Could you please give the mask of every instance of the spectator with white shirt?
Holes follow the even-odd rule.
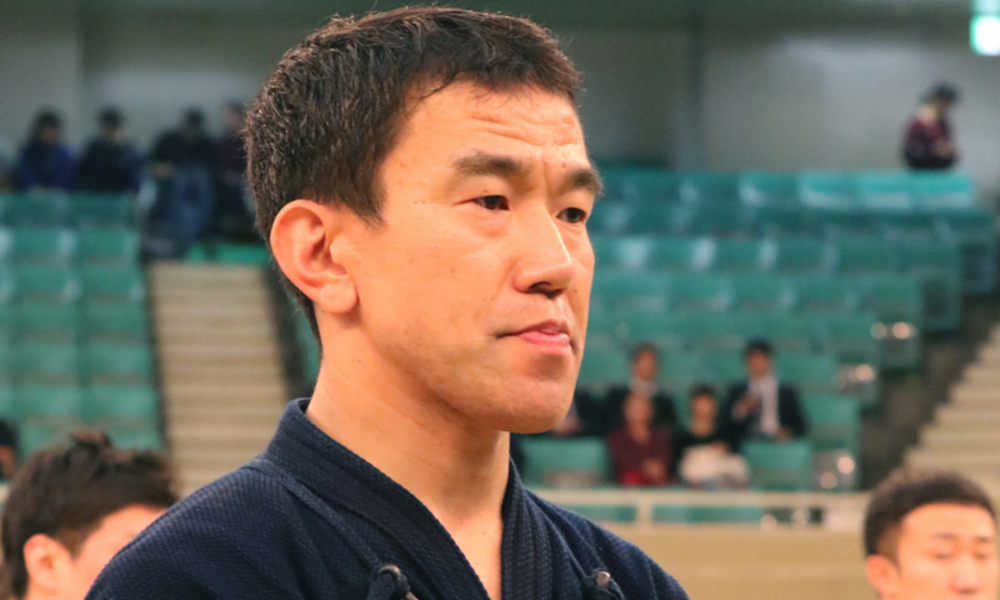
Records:
[[[727,423],[726,429],[731,432],[734,449],[738,450],[745,439],[759,439],[779,442],[802,437],[807,433],[807,425],[797,389],[779,381],[773,370],[773,348],[767,340],[760,339],[749,342],[744,352],[748,379],[730,387],[723,416]]]

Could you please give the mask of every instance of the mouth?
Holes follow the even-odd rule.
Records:
[[[565,320],[550,319],[537,323],[516,331],[502,335],[501,337],[513,337],[533,345],[543,350],[558,352],[566,352],[572,349],[573,343],[568,324]]]

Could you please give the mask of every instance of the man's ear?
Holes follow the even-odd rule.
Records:
[[[298,199],[286,204],[276,216],[270,231],[270,247],[279,267],[292,284],[313,301],[317,308],[329,313],[342,314],[351,311],[357,304],[357,293],[353,279],[345,264],[344,258],[349,249],[350,245],[344,234],[349,219],[356,218],[348,209],[337,205],[320,203],[312,200]]]
[[[898,569],[895,563],[889,558],[879,555],[873,555],[866,558],[866,573],[869,580],[881,600],[893,600],[898,597],[899,591],[899,582]]]
[[[54,594],[58,593],[61,586],[60,582],[71,559],[69,551],[58,541],[44,534],[37,534],[28,539],[23,548],[23,554],[28,576],[28,587]]]

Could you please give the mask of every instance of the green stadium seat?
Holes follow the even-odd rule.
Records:
[[[914,180],[909,172],[867,172],[857,175],[857,182],[860,199],[864,207],[870,210],[884,211],[888,210],[897,211],[911,211],[915,209],[916,203]]]
[[[15,307],[8,303],[4,303],[0,302],[0,345],[10,344],[13,343],[17,331],[15,313]]]
[[[796,296],[796,309],[803,313],[812,313],[851,312],[857,309],[860,304],[860,294],[855,282],[849,279],[807,275],[790,278],[790,284],[794,287]]]
[[[14,231],[13,248],[13,258],[21,265],[47,264],[60,265],[70,264],[75,258],[78,245],[78,238],[75,232],[67,229],[37,228],[22,228]]]
[[[602,523],[631,523],[636,520],[637,512],[637,508],[633,505],[600,505],[570,504],[563,507],[591,521]]]
[[[860,416],[861,404],[858,398],[845,396],[803,395],[802,400],[803,407],[809,426],[808,436],[814,451],[821,452],[844,450],[856,457],[860,455],[861,425]]]
[[[748,229],[752,229],[762,236],[791,236],[814,235],[820,233],[819,225],[811,216],[811,211],[807,208],[800,205],[792,206],[779,205],[775,206],[759,206],[749,207],[746,216]]]
[[[153,379],[153,358],[151,350],[148,346],[124,346],[99,342],[86,344],[83,356],[88,385],[116,385],[125,386],[150,384]]]
[[[39,422],[24,422],[19,424],[18,438],[19,444],[19,457],[26,457],[37,451],[64,442],[76,427],[63,423]]]
[[[89,303],[140,303],[145,300],[147,292],[145,280],[142,270],[136,267],[104,266],[87,266],[82,269],[82,278],[85,301]]]
[[[11,386],[15,383],[16,366],[16,362],[14,358],[15,354],[11,343],[0,341],[0,386]]]
[[[144,450],[148,450],[156,452],[162,452],[164,448],[163,438],[158,430],[152,427],[134,427],[112,426],[105,428],[105,431],[115,446],[123,449]]]
[[[851,236],[865,236],[877,234],[875,218],[872,214],[861,210],[827,210],[817,209],[811,215],[816,233],[829,239]]]
[[[594,236],[591,241],[594,251],[598,268],[606,270],[619,270],[642,271],[649,269],[651,254],[658,241],[656,238],[646,237],[630,237],[614,238],[598,237]]]
[[[20,419],[24,421],[69,423],[79,425],[82,421],[83,395],[81,389],[76,386],[23,385],[16,388],[16,410]]]
[[[747,460],[751,474],[752,487],[764,491],[801,492],[810,490],[812,483],[813,456],[810,442],[802,440],[779,443],[756,441],[746,441],[742,447],[742,453]]]
[[[723,278],[713,274],[673,274],[667,281],[667,291],[671,309],[675,311],[726,311],[732,304],[732,293],[727,283]]]
[[[12,372],[17,382],[23,385],[31,384],[48,385],[75,385],[79,382],[80,360],[80,354],[76,346],[33,343],[18,344],[10,359],[12,364]]]
[[[625,352],[619,349],[585,349],[578,379],[578,386],[596,391],[601,390],[610,385],[627,381],[630,376],[630,371],[628,358]]]
[[[624,202],[598,201],[586,221],[588,231],[593,235],[617,236],[628,235],[629,231],[629,224],[631,220],[634,207]]]
[[[15,421],[20,417],[17,411],[16,398],[16,388],[8,383],[2,382],[2,376],[0,376],[0,419],[5,419],[9,421]]]
[[[715,243],[715,252],[711,269],[716,272],[743,273],[758,273],[768,271],[772,267],[776,249],[773,244],[767,241],[722,239]]]
[[[80,297],[82,289],[81,282],[75,270],[69,267],[55,266],[33,266],[14,269],[13,294],[21,303],[74,303]]]
[[[751,172],[743,172],[738,175],[738,193],[742,202],[748,206],[787,206],[792,207],[798,205],[797,190],[797,180],[794,175],[785,173]]]
[[[0,266],[4,265],[12,258],[14,246],[14,235],[13,230],[0,226]]]
[[[610,312],[618,312],[626,310],[638,310],[663,311],[668,307],[667,282],[663,274],[655,273],[601,272],[595,275],[592,287],[592,309]]]
[[[60,227],[68,224],[68,203],[66,195],[56,194],[46,194],[42,195],[30,194],[9,195],[5,219],[7,223],[15,228],[34,227]]]
[[[702,380],[709,383],[725,384],[744,379],[746,374],[742,352],[737,351],[721,352],[714,352],[706,351],[701,353],[700,363],[702,368]]]
[[[148,386],[122,387],[112,386],[91,386],[85,389],[81,414],[88,423],[100,426],[111,423],[130,425],[138,424],[155,428],[160,418],[159,400],[154,389]]]
[[[738,275],[728,278],[733,301],[732,306],[735,310],[746,311],[788,311],[793,308],[796,300],[795,291],[783,278],[772,275]]]
[[[522,438],[522,448],[525,459],[523,478],[526,484],[533,486],[560,487],[590,487],[611,481],[612,477],[609,453],[604,440],[597,438],[558,439],[531,436]]]
[[[831,313],[809,317],[819,321],[819,326],[822,332],[823,345],[826,352],[834,354],[840,364],[853,365],[867,364],[877,367],[882,365],[880,341],[874,337],[879,322],[874,315],[864,313]]]
[[[79,256],[83,262],[93,264],[104,264],[133,265],[138,264],[140,245],[139,235],[136,231],[120,229],[90,229],[80,231],[80,239]]]
[[[654,507],[653,519],[655,523],[693,524],[759,525],[766,513],[762,507],[758,506],[697,506],[675,505],[659,505]]]
[[[75,223],[82,229],[91,228],[118,228],[127,229],[132,226],[133,218],[134,197],[127,195],[76,193],[72,197],[70,206]]]
[[[720,351],[737,351],[742,349],[746,341],[737,324],[744,318],[745,313],[741,313],[701,311],[689,311],[687,312],[675,312],[670,315],[674,320],[674,334],[684,340],[684,345],[689,348],[697,350]]]
[[[777,362],[777,371],[783,381],[797,386],[800,392],[821,394],[837,392],[838,365],[831,355],[819,354],[788,353],[784,352],[779,354]]]
[[[895,243],[872,237],[861,237],[840,239],[835,243],[837,272],[843,275],[851,275],[896,272],[899,268]]]
[[[751,222],[747,209],[737,203],[725,203],[719,204],[708,202],[709,203],[689,204],[675,207],[667,232],[676,236],[710,236],[718,238],[730,237],[743,234],[750,229]]]
[[[0,306],[6,305],[10,303],[15,299],[17,292],[17,279],[12,269],[4,265],[0,264]]]
[[[679,198],[679,175],[675,172],[658,169],[635,167],[619,167],[602,170],[602,178],[605,186],[604,197],[609,200],[630,202],[635,203],[646,201],[677,202]]]
[[[883,323],[907,323],[919,327],[923,326],[923,296],[918,279],[911,275],[883,274],[857,280],[861,293],[860,309],[874,314]]]
[[[83,306],[81,318],[83,333],[89,342],[102,342],[118,344],[128,344],[141,345],[149,343],[149,334],[150,324],[145,304],[88,304]]]
[[[783,274],[823,274],[831,272],[834,264],[835,255],[833,247],[825,241],[817,238],[778,238],[775,243],[773,270]]]
[[[805,315],[791,314],[785,311],[776,311],[772,312],[763,312],[743,313],[738,319],[736,314],[732,315],[733,320],[732,331],[744,339],[768,339],[779,352],[800,352],[811,353],[816,349],[819,338],[814,315]]]
[[[687,404],[684,400],[693,385],[700,382],[703,371],[700,352],[665,352],[661,355],[659,375],[659,379],[663,387],[675,396],[680,415],[686,413],[688,409]]]
[[[649,267],[657,271],[670,272],[693,272],[706,270],[711,266],[711,262],[714,251],[714,242],[708,238],[680,238],[663,237],[656,238],[650,250],[649,261]]]
[[[645,235],[660,236],[668,234],[677,206],[656,201],[646,201],[634,204],[628,226],[628,233],[636,235]]]
[[[804,172],[799,175],[797,192],[800,202],[807,207],[829,211],[853,211],[859,208],[859,202],[857,184],[855,177],[848,174],[829,172]]]
[[[977,295],[987,295],[995,291],[997,280],[997,234],[995,218],[991,212],[983,209],[944,212],[939,216],[944,239],[958,243],[961,249],[963,262],[962,267],[963,290],[968,294]]]
[[[682,174],[679,188],[681,201],[690,205],[701,204],[735,204],[739,202],[738,183],[736,175],[732,173],[709,171],[691,172]]]
[[[588,350],[592,348],[606,350],[619,347],[620,342],[627,338],[627,327],[621,327],[622,321],[607,311],[591,309],[589,313],[587,325],[586,346]],[[300,345],[304,345],[300,336]]]
[[[31,342],[54,344],[74,344],[78,342],[79,326],[80,320],[77,307],[72,304],[22,304],[10,311],[8,317],[16,338],[20,343]]]
[[[962,313],[961,252],[957,244],[939,241],[902,241],[897,246],[901,272],[916,276],[920,282],[923,296],[924,318],[924,326],[926,330],[934,332],[948,332],[956,330],[960,326]]]
[[[972,179],[969,175],[948,173],[926,172],[912,174],[917,201],[921,209],[928,210],[944,210],[972,208],[976,206],[975,192]]]
[[[873,213],[872,218],[875,228],[880,231],[882,237],[895,240],[902,240],[909,241],[915,238],[926,239],[933,239],[936,235],[936,229],[937,217],[930,213],[915,211],[910,212],[896,211]]]

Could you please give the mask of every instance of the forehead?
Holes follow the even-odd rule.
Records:
[[[569,99],[558,94],[532,87],[525,87],[511,90],[486,88],[472,82],[458,82],[429,93],[422,93],[418,90],[411,94],[407,116],[399,141],[400,146],[434,140],[435,147],[440,149],[501,143],[513,150],[538,151],[572,154],[582,152],[584,145],[583,134],[575,108]]]
[[[907,514],[901,522],[900,545],[909,540],[922,541],[946,536],[965,539],[986,537],[993,538],[995,534],[995,524],[989,513],[979,506],[944,503],[937,503],[923,506]]]

